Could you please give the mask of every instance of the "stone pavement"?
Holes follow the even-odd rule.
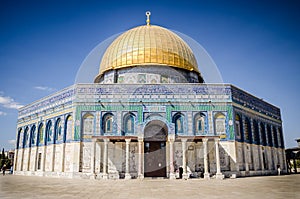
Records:
[[[41,177],[24,176],[6,175],[4,176],[0,175],[0,199],[31,198],[96,198],[103,199],[107,198],[114,199],[133,199],[170,198],[174,199],[181,198],[197,199],[201,198],[254,198],[258,199],[262,198],[275,199],[286,198],[291,199],[300,198],[300,175],[266,176],[219,180],[214,179],[208,180],[201,179],[179,180],[158,179],[130,180],[98,180],[76,179],[65,179]]]

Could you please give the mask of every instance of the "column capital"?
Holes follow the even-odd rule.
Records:
[[[107,138],[106,138],[102,140],[105,142],[103,143],[107,143],[111,140]]]
[[[168,135],[168,141],[170,142],[174,142],[175,140],[175,135]]]
[[[186,143],[188,139],[186,138],[181,138],[181,142],[182,142]]]
[[[208,142],[208,138],[202,138],[202,142],[207,143]]]
[[[132,141],[131,140],[130,137],[129,139],[125,139],[127,145],[128,144]]]
[[[216,144],[220,142],[220,138],[214,138],[214,140]]]
[[[138,142],[143,142],[144,138],[143,140],[143,137],[138,137]]]

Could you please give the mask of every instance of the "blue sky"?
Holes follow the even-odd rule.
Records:
[[[151,23],[184,33],[197,41],[206,49],[217,65],[225,83],[231,83],[264,100],[281,108],[286,147],[296,146],[295,138],[300,137],[300,131],[297,127],[300,110],[299,100],[300,72],[300,2],[296,0],[268,1],[233,1],[229,0],[183,1],[145,0],[141,1],[85,1],[81,0],[45,1],[37,1],[2,0],[0,4],[0,120],[0,148],[13,148],[13,142],[16,132],[17,108],[27,104],[73,84],[78,70],[82,62],[92,49],[101,42],[114,34],[122,32],[139,25],[145,24],[145,11],[151,10]]]

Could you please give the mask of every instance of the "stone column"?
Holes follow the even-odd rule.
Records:
[[[208,149],[207,151],[208,145],[208,138],[204,138],[202,139],[204,148],[204,155],[203,153],[204,157],[204,179],[210,179],[210,175],[208,169]]]
[[[245,139],[245,132],[249,130],[246,129],[246,122],[244,114],[242,117],[242,123],[243,127],[244,137],[242,144],[243,153],[244,161],[244,165],[246,173],[248,173],[249,172],[248,155],[247,143]],[[249,133],[248,131],[248,135],[249,137]]]
[[[139,179],[143,179],[144,178],[143,169],[143,149],[142,151],[143,143],[143,138],[138,138],[138,151],[139,155],[138,170],[138,177]]]
[[[30,171],[30,166],[31,164],[30,165],[31,157],[30,159],[31,155],[31,146],[32,148],[31,143],[31,136],[29,137],[28,151],[27,164],[27,171]],[[31,135],[31,132],[29,134]]]
[[[264,171],[265,170],[264,163],[264,155],[263,157],[264,150],[261,148],[264,148],[264,146],[260,146],[260,152],[261,166],[261,170]]]
[[[92,173],[91,178],[94,179],[95,177],[95,157],[96,151],[95,153],[96,147],[96,139],[92,139],[91,152],[91,175]]]
[[[52,147],[52,151],[51,162],[51,171],[54,172],[55,166],[55,158],[56,148],[56,144],[53,143],[51,147]]]
[[[283,164],[282,167],[282,171],[283,169],[286,173],[287,171],[287,163],[286,159],[285,150],[284,148],[280,149],[282,150],[282,154],[281,152]]]
[[[18,169],[17,168],[19,159],[18,158],[19,147],[16,147],[15,152],[14,160],[13,171],[17,171]]]
[[[104,145],[103,160],[103,179],[108,179],[107,166],[108,168],[108,147],[109,139],[104,139]]]
[[[169,135],[168,139],[169,143],[170,151],[170,155],[169,153],[170,159],[169,163],[170,165],[170,171],[169,178],[172,179],[176,179],[176,177],[174,173],[174,147],[175,135]]]
[[[182,152],[183,156],[182,161],[183,173],[182,178],[184,179],[188,179],[187,168],[186,152],[186,144],[187,140],[188,139],[184,138],[182,140],[181,138],[182,146]]]
[[[20,171],[23,171],[24,157],[24,149],[22,145],[21,152],[21,156],[22,154],[21,160]]]
[[[43,144],[43,151],[42,162],[41,169],[44,173],[45,171],[46,163],[46,159],[47,153],[46,155],[47,151],[47,144],[44,143],[47,143],[46,138],[46,128],[47,130],[46,125],[47,124],[45,119],[43,122],[43,125],[45,125],[43,129],[43,143],[40,144]]]
[[[45,172],[46,164],[46,159],[47,153],[46,155],[47,151],[47,145],[44,145],[43,148],[43,154],[42,167],[42,171]]]
[[[50,167],[52,172],[54,172],[55,164],[55,158],[56,148],[56,144],[55,127],[54,129],[55,125],[55,121],[53,120],[51,120],[51,121],[53,125],[51,126],[52,134],[53,134],[51,144],[52,144],[51,149],[52,147],[51,162],[51,167]]]
[[[252,155],[253,157],[254,162],[253,160],[254,167],[254,170],[257,171],[259,166],[260,160],[260,152],[259,145],[254,145],[256,146],[252,146],[256,149],[255,152],[254,151]],[[256,152],[257,154],[257,159],[255,156]]]
[[[65,153],[66,143],[64,142],[63,141],[62,146],[61,151],[62,149],[61,154],[62,154],[61,157],[61,172],[64,172],[65,168],[64,169],[65,165]]]
[[[269,154],[270,156],[269,151],[269,145],[268,132],[267,125],[264,125],[265,131],[266,142],[266,146],[264,146],[265,150],[263,151],[265,151],[264,155],[265,153],[266,167],[268,167],[264,169],[266,170],[270,170],[271,168],[270,162],[269,159]]]
[[[37,171],[38,161],[39,148],[40,147],[36,145],[36,150],[34,160],[34,171]]]
[[[129,163],[130,164],[129,160],[130,156],[130,145],[131,139],[125,139],[126,143],[126,162],[125,175],[125,179],[131,179],[130,171],[130,167]]]
[[[242,143],[243,145],[244,154],[245,166],[245,171],[248,172],[249,172],[249,163],[248,159],[249,161],[248,152],[248,144],[246,142]]]
[[[221,174],[220,162],[219,147],[219,143],[220,139],[219,138],[215,138],[215,144],[216,160],[217,171],[216,174],[216,179],[224,179],[224,177],[222,173]]]

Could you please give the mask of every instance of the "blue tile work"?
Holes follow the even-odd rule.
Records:
[[[46,115],[53,115],[53,119],[59,116],[64,107],[70,107],[74,110],[73,114],[74,135],[71,141],[80,141],[82,138],[80,134],[82,121],[82,114],[91,112],[95,115],[105,112],[113,112],[118,120],[117,114],[133,111],[136,112],[135,133],[139,133],[145,123],[145,112],[156,110],[163,111],[165,116],[164,121],[170,130],[174,128],[172,121],[172,113],[175,112],[195,113],[200,112],[210,113],[221,112],[225,113],[226,129],[226,135],[221,136],[221,140],[235,140],[234,121],[234,116],[233,109],[239,108],[240,109],[255,112],[266,117],[271,117],[280,121],[280,109],[241,90],[229,84],[205,84],[182,83],[178,84],[80,84],[76,84],[56,93],[24,107],[20,110],[18,120],[18,128],[25,129],[28,124],[32,124],[31,120],[41,117],[40,121],[45,121]],[[114,123],[114,131],[111,135],[121,135],[121,128]],[[213,131],[214,127],[205,126],[205,135],[214,135]],[[207,117],[206,125],[213,125],[213,121]],[[189,135],[195,135],[186,129],[184,134]],[[98,122],[95,117],[94,126]],[[56,108],[61,111],[56,112]],[[120,124],[122,121],[116,121]]]
[[[64,100],[70,101],[75,93],[75,91],[72,87],[74,86],[72,86],[50,96],[37,101],[20,109],[19,113],[19,117],[22,116],[36,112],[36,113],[41,112],[42,108],[44,110],[46,107],[51,106],[52,109],[54,104],[56,106],[59,105],[54,103],[61,102],[61,104],[65,104],[67,102]]]
[[[280,109],[256,97],[241,90],[234,86],[231,87],[232,97],[232,101],[245,107],[259,112],[270,116],[279,119],[281,118]]]
[[[196,84],[188,83],[186,84],[140,84],[142,85],[136,84],[76,84],[76,94],[100,94],[100,95],[116,93],[122,94],[126,94],[130,93],[138,95],[139,94],[200,94],[204,95],[211,94],[217,95],[220,94],[231,95],[231,85],[225,84]]]

